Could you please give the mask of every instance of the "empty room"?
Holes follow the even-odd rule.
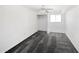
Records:
[[[79,51],[79,5],[0,5],[0,53],[78,53]]]

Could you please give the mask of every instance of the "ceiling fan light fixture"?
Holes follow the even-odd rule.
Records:
[[[39,13],[40,14],[50,14],[54,13],[54,9],[52,8],[53,9],[49,8],[45,8],[47,7],[44,5],[42,5],[40,10]]]

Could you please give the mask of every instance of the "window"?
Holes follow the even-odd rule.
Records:
[[[61,22],[61,15],[50,15],[50,22]]]

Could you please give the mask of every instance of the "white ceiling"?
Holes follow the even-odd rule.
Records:
[[[47,8],[53,9],[57,11],[62,11],[60,12],[64,13],[71,9],[75,7],[77,5],[45,5],[46,9]],[[25,6],[28,7],[36,11],[39,11],[41,9],[42,5],[29,5]]]

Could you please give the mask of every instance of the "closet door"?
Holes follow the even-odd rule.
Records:
[[[37,18],[38,16],[37,20],[38,18],[38,29],[42,31],[47,31],[47,19],[48,21],[47,15],[38,15]]]

